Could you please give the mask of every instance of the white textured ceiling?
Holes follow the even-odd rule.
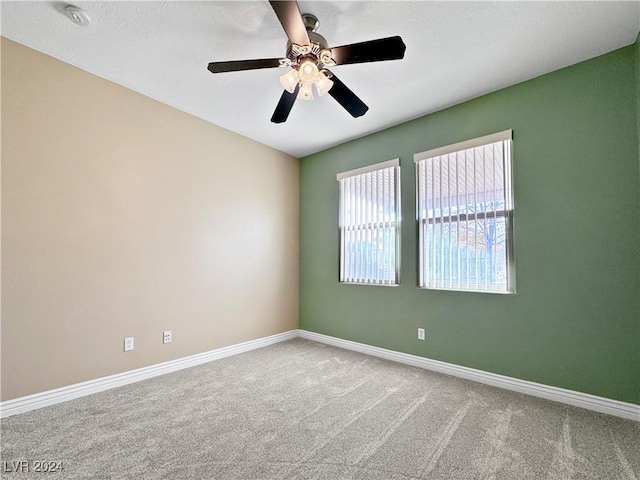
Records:
[[[93,21],[89,27],[76,26],[65,17],[62,2],[1,2],[1,35],[235,132],[300,158],[306,155],[613,50],[634,43],[640,27],[640,2],[461,2],[299,1],[301,12],[315,14],[320,20],[319,31],[332,47],[400,34],[407,46],[404,60],[337,66],[331,70],[371,108],[364,116],[354,119],[327,94],[312,101],[297,100],[286,124],[274,124],[269,121],[282,92],[278,77],[285,72],[279,68],[212,75],[207,69],[208,62],[215,61],[280,57],[285,55],[286,37],[268,1],[237,2],[149,1],[72,2],[87,12]]]

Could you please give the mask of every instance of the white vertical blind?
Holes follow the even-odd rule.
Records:
[[[340,282],[381,285],[397,285],[399,281],[399,245],[400,201],[399,190],[400,173],[399,158],[352,171],[342,173],[337,176],[340,188],[339,226],[340,236]]]
[[[511,172],[512,131],[507,131],[415,155],[417,194],[417,214],[419,237],[419,286],[425,288],[510,293],[515,291],[515,273],[513,250],[513,198]]]

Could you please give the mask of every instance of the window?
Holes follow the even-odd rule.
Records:
[[[513,204],[512,181],[512,130],[502,132],[449,146],[416,154],[414,160],[416,164],[418,240],[419,286],[423,288],[506,293],[515,293],[515,270],[513,240]]]
[[[337,175],[340,192],[339,221],[340,245],[340,282],[379,285],[399,285],[400,251],[400,173],[399,158]]]

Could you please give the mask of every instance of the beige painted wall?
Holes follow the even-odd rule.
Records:
[[[2,249],[1,400],[6,400],[149,365],[297,328],[298,300],[298,160],[8,40],[2,38]],[[123,353],[123,337],[135,336],[135,351]],[[163,346],[161,333],[167,328],[173,331],[173,343]]]

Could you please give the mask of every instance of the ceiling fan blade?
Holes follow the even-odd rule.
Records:
[[[286,121],[292,108],[297,96],[299,89],[297,85],[293,93],[290,93],[285,89],[272,116],[271,122],[276,123],[282,123]]]
[[[212,62],[208,64],[208,70],[213,73],[218,73],[247,70],[269,68],[281,66],[279,58],[275,58],[271,59],[242,60],[236,61]]]
[[[297,1],[291,1],[287,0],[283,1],[278,1],[272,0],[270,3],[278,18],[287,36],[291,42],[300,45],[309,45],[310,41],[298,6]]]
[[[363,115],[368,111],[369,107],[361,100],[343,83],[334,75],[332,74],[331,80],[333,81],[333,85],[328,93],[354,117],[359,117]]]
[[[406,47],[400,36],[385,38],[331,48],[331,56],[337,65],[360,63],[391,60],[403,59]]]

